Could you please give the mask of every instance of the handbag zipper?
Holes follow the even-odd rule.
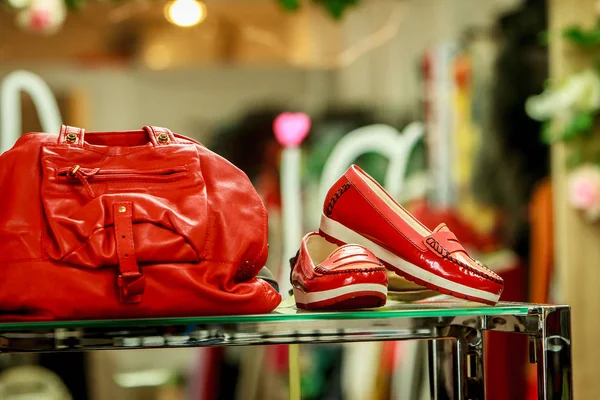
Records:
[[[188,176],[186,166],[172,167],[162,169],[137,171],[133,170],[118,169],[82,168],[79,164],[73,167],[61,168],[57,170],[58,180],[65,181],[78,182],[83,185],[86,191],[90,197],[95,198],[95,194],[90,183],[111,181],[130,182],[136,181],[145,182],[156,182],[167,183],[183,179]]]
[[[185,166],[171,167],[162,169],[150,170],[138,170],[116,169],[86,168],[76,165],[77,166],[57,169],[59,180],[80,180],[77,176],[85,177],[90,183],[102,181],[141,181],[164,182],[169,182],[184,179],[187,175],[187,170]]]

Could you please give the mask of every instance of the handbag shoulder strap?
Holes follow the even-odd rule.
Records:
[[[58,144],[67,144],[73,146],[83,147],[85,136],[85,129],[64,125],[62,125],[58,138]],[[143,130],[148,135],[149,139],[154,146],[162,146],[176,143],[176,139],[173,133],[169,129],[160,127],[150,126],[144,126]]]

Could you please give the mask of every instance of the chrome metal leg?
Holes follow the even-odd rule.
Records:
[[[427,372],[426,369],[428,365],[427,352],[428,341],[411,341],[402,343],[403,362],[401,366],[395,370],[392,385],[392,398],[402,400],[418,400],[422,399],[426,389],[424,379]]]
[[[437,340],[432,340],[428,341],[428,358],[430,393],[432,399],[439,400],[450,400],[454,398],[453,391],[454,383],[454,379],[455,347],[452,339],[441,339]]]
[[[485,395],[484,356],[483,352],[484,344],[483,335],[480,330],[465,328],[456,343],[457,353],[456,364],[457,362],[456,375],[457,383],[455,387],[455,399],[460,400],[485,400]]]
[[[542,400],[573,400],[572,377],[571,340],[570,307],[561,307],[547,312],[542,316],[541,337],[536,338],[535,342],[536,348],[536,358],[538,373],[538,398]]]

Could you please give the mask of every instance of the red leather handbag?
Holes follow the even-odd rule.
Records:
[[[280,302],[280,296],[265,280],[255,278],[267,259],[267,211],[246,175],[230,163],[193,140],[165,129],[147,126],[140,131],[87,133],[82,129],[63,126],[59,135],[36,133],[22,136],[13,148],[0,155],[0,320],[91,319],[157,317],[265,313],[274,309]]]

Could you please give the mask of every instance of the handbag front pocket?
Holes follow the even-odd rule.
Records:
[[[170,182],[183,179],[187,176],[187,170],[185,166],[179,166],[175,167],[151,170],[106,169],[96,168],[83,168],[79,165],[74,165],[73,167],[61,168],[57,170],[57,176],[61,182],[78,180],[78,177],[81,176],[93,182],[122,181],[136,181],[159,182]]]
[[[57,171],[58,182],[82,185],[90,197],[97,197],[93,188],[94,183],[101,184],[107,182],[125,182],[166,183],[181,180],[187,178],[187,170],[185,166],[181,166],[152,170],[103,169],[99,168],[84,168],[78,165],[72,167],[60,168]]]
[[[141,151],[125,155],[109,156],[92,151],[74,151],[67,148],[45,147],[42,154],[43,179],[41,193],[48,227],[43,246],[49,258],[82,267],[96,268],[119,265],[113,204],[126,202],[131,205],[131,230],[137,262],[141,264],[154,263],[199,262],[203,256],[207,227],[207,210],[206,192],[197,155],[193,148],[188,150],[183,145],[166,149]]]

